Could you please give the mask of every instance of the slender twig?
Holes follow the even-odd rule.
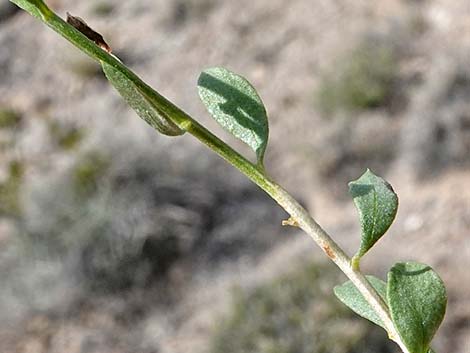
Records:
[[[308,234],[323,250],[326,254],[344,273],[356,287],[377,314],[383,323],[391,339],[395,341],[404,353],[409,353],[392,321],[386,304],[361,272],[351,266],[351,259],[296,200],[284,189],[268,177],[264,171],[234,150],[187,114],[145,83],[122,63],[119,59],[103,50],[92,41],[64,21],[52,11],[40,0],[9,0],[44,21],[50,27],[98,62],[103,62],[114,67],[134,83],[141,93],[147,97],[151,102],[180,128],[192,135],[215,152],[245,175],[274,199],[291,217],[292,221]]]
[[[351,265],[351,260],[341,248],[315,220],[311,216],[287,191],[263,174],[250,162],[233,150],[223,142],[199,124],[196,122],[187,129],[187,131],[208,146],[249,178],[269,195],[290,215],[291,219],[315,241],[323,250],[326,254],[342,271],[351,281],[377,314],[383,323],[391,339],[397,343],[404,353],[409,353],[393,323],[387,306],[376,290],[372,286],[363,274],[358,269],[354,269]]]

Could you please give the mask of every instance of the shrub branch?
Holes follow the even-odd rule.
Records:
[[[109,54],[77,30],[69,25],[46,6],[42,0],[9,0],[41,20],[54,30],[81,50],[100,63],[104,62],[118,70],[136,85],[141,93],[145,96],[174,123],[181,129],[192,135],[219,155],[245,175],[268,194],[272,198],[288,213],[293,221],[315,241],[326,254],[352,282],[374,310],[382,321],[388,332],[390,338],[396,342],[404,353],[409,353],[395,327],[386,304],[361,272],[351,266],[351,259],[329,235],[293,197],[279,185],[268,177],[264,169],[249,161],[196,121],[190,116],[142,81],[139,77],[125,66],[117,57]]]

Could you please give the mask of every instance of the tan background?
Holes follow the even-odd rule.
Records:
[[[127,352],[143,343],[159,352],[205,352],[215,318],[224,310],[231,285],[253,286],[291,268],[297,262],[324,256],[306,236],[279,226],[284,214],[238,174],[190,137],[169,138],[158,135],[125,106],[99,72],[97,66],[45,26],[23,12],[11,13],[5,0],[0,7],[0,110],[14,112],[22,120],[13,127],[0,129],[0,180],[15,195],[1,198],[0,227],[1,314],[0,350],[7,352],[84,352],[84,340],[97,334],[100,352]],[[246,76],[259,91],[270,113],[270,139],[266,159],[267,170],[310,209],[315,217],[351,254],[357,245],[359,229],[354,208],[347,195],[347,182],[358,177],[367,166],[388,179],[401,199],[396,224],[363,263],[364,270],[382,277],[395,262],[409,259],[428,263],[441,274],[449,290],[449,304],[444,326],[435,339],[436,352],[470,353],[470,169],[470,3],[464,0],[380,1],[283,0],[235,1],[196,0],[83,1],[55,0],[48,3],[63,17],[66,11],[83,18],[104,36],[116,54],[147,82],[249,156],[251,152],[219,129],[206,113],[197,96],[196,82],[201,69],[220,64]],[[164,286],[99,294],[91,301],[76,268],[88,270],[87,248],[78,254],[71,249],[81,248],[83,239],[91,240],[103,219],[107,234],[140,239],[140,247],[156,229],[169,229],[177,235],[177,261],[164,266]],[[375,49],[386,51],[386,93],[375,106],[341,107],[332,95],[346,84],[341,75],[362,52],[372,52],[365,67],[381,60]],[[93,180],[88,201],[77,201],[69,191],[83,158],[92,158],[83,174],[107,171]],[[17,185],[10,183],[15,160],[23,169]],[[320,95],[329,79],[341,83]],[[18,209],[5,210],[12,197],[19,202]],[[122,254],[128,250],[126,243],[110,250]],[[142,178],[131,172],[135,169],[144,170]],[[321,109],[323,103],[333,110],[330,114]],[[208,228],[214,237],[204,238]],[[117,265],[117,273],[127,271]]]

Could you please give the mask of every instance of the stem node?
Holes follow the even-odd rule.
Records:
[[[294,218],[290,217],[286,220],[283,220],[281,224],[283,225],[281,226],[288,226],[295,227],[299,227],[299,224]]]

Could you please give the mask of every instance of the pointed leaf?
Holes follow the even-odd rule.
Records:
[[[205,70],[201,74],[198,81],[198,89],[199,95],[209,112],[218,123],[226,130],[236,137],[244,142],[254,150],[259,164],[262,164],[268,140],[268,125],[267,114],[263,102],[254,88],[246,79],[226,69],[220,67],[216,67]]]
[[[367,169],[367,171],[358,179],[349,183],[349,191],[352,196],[359,213],[362,234],[360,247],[355,257],[357,260],[365,254],[381,237],[388,229],[394,220],[398,206],[398,198],[390,184]]]
[[[434,335],[442,321],[445,313],[447,301],[445,286],[437,274],[428,265],[412,262],[398,263],[392,267],[388,275],[387,297],[392,319],[403,341],[411,353],[426,353],[430,348],[430,343]]]
[[[384,328],[385,330],[385,327],[381,320],[376,313],[362,295],[352,283],[351,281],[348,281],[343,284],[335,287],[334,292],[338,299],[352,310],[359,315]],[[384,301],[386,302],[386,283],[383,281],[373,276],[366,276],[371,285],[375,288]]]
[[[136,112],[139,116],[155,129],[164,135],[173,136],[182,135],[184,132],[167,117],[165,113],[154,104],[150,100],[135,84],[120,71],[112,66],[103,62],[102,63],[102,68],[107,78],[124,99]]]

